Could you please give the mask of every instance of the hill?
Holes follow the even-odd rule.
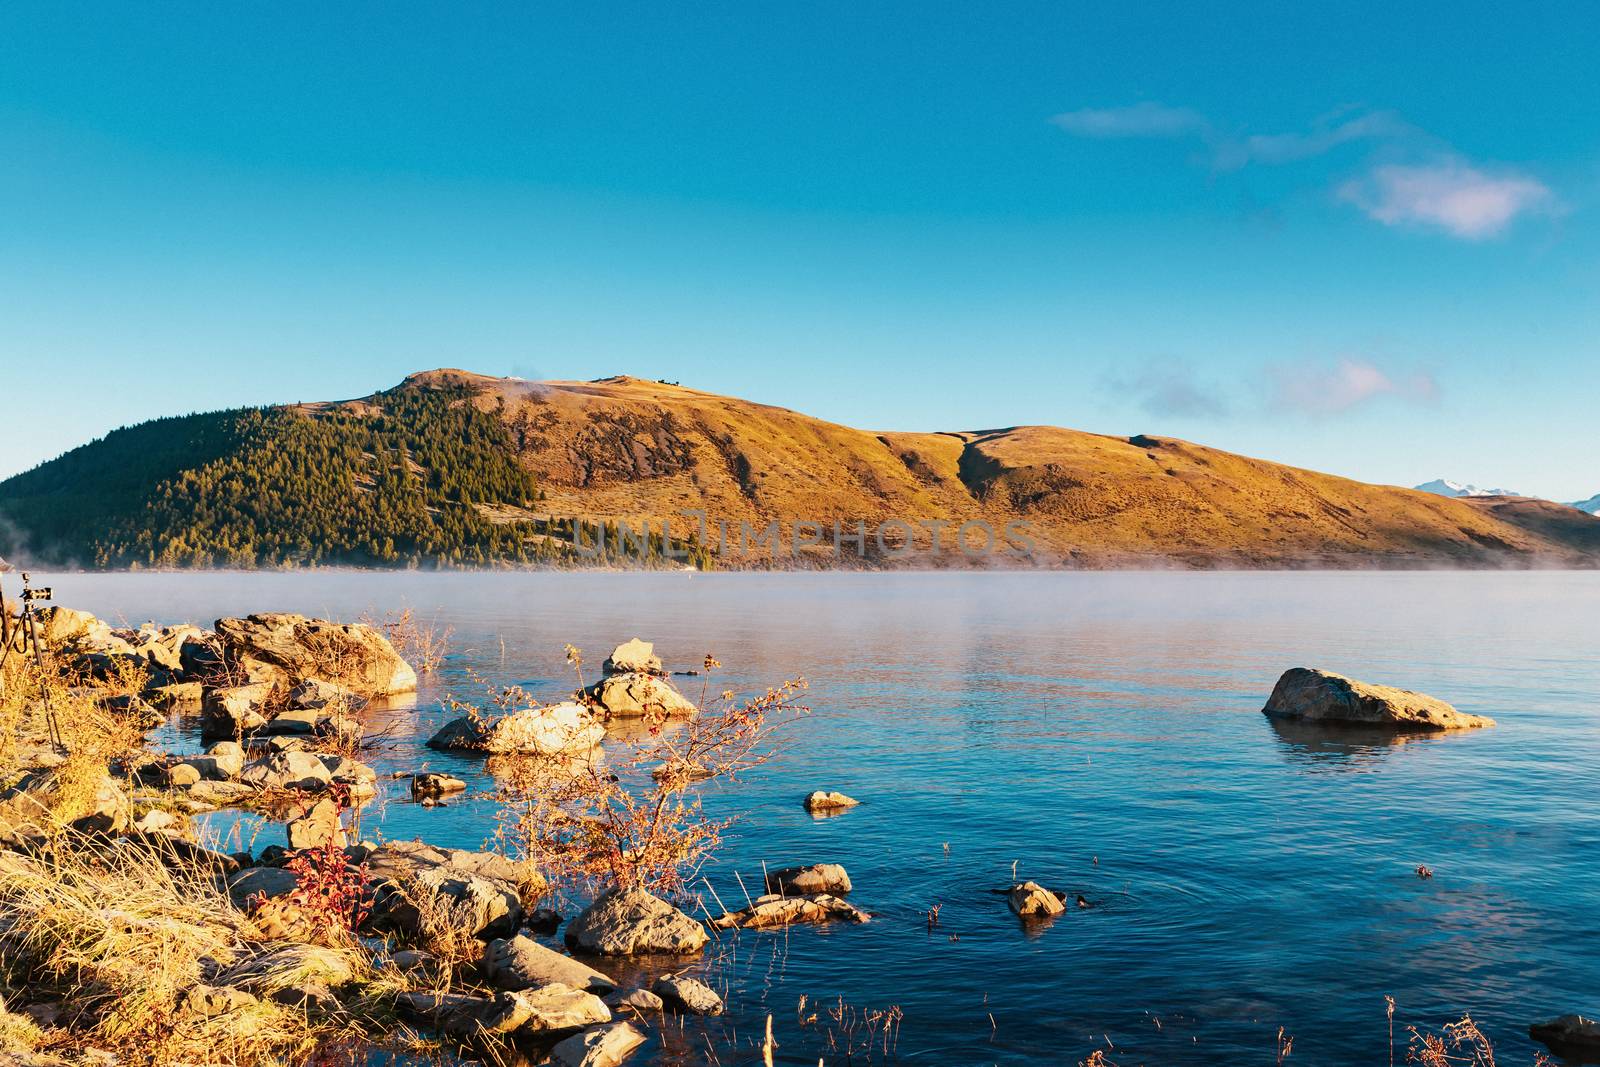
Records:
[[[1448,498],[1405,488],[1371,485],[1155,436],[1111,437],[1043,425],[932,433],[874,432],[833,424],[788,410],[625,376],[590,382],[529,382],[439,369],[362,400],[186,416],[120,430],[0,484],[0,555],[93,566],[457,565],[634,560],[714,566],[1004,565],[1257,567],[1592,566],[1600,561],[1600,519],[1523,498]]]

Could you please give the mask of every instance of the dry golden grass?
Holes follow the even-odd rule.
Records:
[[[302,1012],[267,999],[266,994],[317,977],[323,971],[309,966],[303,953],[274,953],[245,914],[237,909],[206,871],[188,871],[159,861],[151,851],[127,840],[53,849],[34,857],[0,852],[0,926],[8,971],[24,975],[31,994],[52,993],[68,1006],[70,1031],[42,1035],[52,1048],[93,1047],[113,1052],[129,1063],[290,1063],[314,1046],[350,1029],[349,1021],[310,1019]],[[210,1016],[194,1008],[189,993],[219,972],[264,994],[223,1013]],[[365,974],[360,955],[347,949],[340,958],[354,976]]]
[[[1568,509],[1526,501],[1470,502],[1302,470],[1167,438],[1105,436],[1049,426],[941,433],[877,433],[840,426],[783,409],[625,376],[594,382],[527,382],[436,370],[413,380],[460,380],[480,388],[479,406],[499,411],[546,495],[539,515],[673,522],[675,535],[687,533],[683,511],[696,508],[728,523],[732,549],[723,562],[774,562],[766,549],[738,552],[741,521],[759,531],[771,520],[875,525],[888,518],[947,521],[943,559],[960,559],[954,529],[966,520],[985,519],[999,534],[1008,521],[1025,521],[1045,557],[1101,567],[1165,561],[1189,566],[1315,564],[1336,566],[1595,562],[1600,559],[1600,522]],[[914,539],[927,548],[925,530]]]

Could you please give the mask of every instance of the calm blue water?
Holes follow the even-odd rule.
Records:
[[[734,872],[759,883],[761,863],[843,862],[855,882],[854,902],[877,914],[871,925],[742,935],[724,942],[704,965],[732,1006],[718,1039],[747,1047],[771,1011],[784,1063],[813,1064],[827,1051],[818,1032],[795,1027],[798,996],[904,1010],[898,1058],[927,1064],[1069,1064],[1111,1041],[1114,1061],[1131,1063],[1272,1064],[1279,1026],[1295,1037],[1293,1062],[1387,1064],[1386,993],[1398,1001],[1397,1030],[1472,1014],[1498,1044],[1502,1065],[1529,1062],[1528,1021],[1559,1012],[1600,1010],[1600,573],[691,575],[685,574],[331,574],[56,575],[57,600],[112,618],[172,622],[275,609],[348,618],[408,607],[455,630],[449,662],[398,717],[397,750],[374,760],[383,769],[429,763],[489,786],[478,763],[416,749],[441,719],[441,694],[476,695],[468,670],[553,698],[571,687],[562,645],[576,643],[596,665],[614,643],[635,635],[653,640],[670,667],[693,667],[709,649],[726,665],[724,683],[743,690],[804,674],[815,713],[797,726],[782,759],[706,799],[710,811],[746,814],[708,875],[724,902],[743,901]],[[1429,692],[1500,721],[1495,729],[1404,743],[1276,730],[1258,711],[1281,670],[1302,663]],[[424,810],[390,782],[392,796],[366,814],[365,831],[479,848],[494,829],[484,800]],[[1095,906],[1025,928],[989,890],[1009,883],[1014,862],[1019,875],[1086,896]],[[864,803],[841,817],[814,821],[798,803],[814,787],[843,789]],[[635,1062],[701,1062],[691,1037],[678,1036]],[[930,935],[923,915],[937,903],[942,925]],[[256,846],[281,840],[269,826]]]

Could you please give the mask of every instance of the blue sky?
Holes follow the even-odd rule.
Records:
[[[743,4],[690,5],[11,4],[0,15],[0,476],[29,466],[115,426],[162,414],[246,404],[363,395],[433,365],[560,379],[629,373],[747,397],[870,428],[951,429],[1048,422],[1110,433],[1162,433],[1367,480],[1411,484],[1441,475],[1571,500],[1600,492],[1600,73],[1600,11],[1589,5],[1393,5]]]

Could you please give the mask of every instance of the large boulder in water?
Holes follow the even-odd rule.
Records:
[[[584,690],[582,696],[589,704],[603,712],[607,717],[630,718],[650,717],[663,718],[681,718],[694,716],[698,711],[697,707],[679,692],[665,679],[652,674],[635,672],[608,675]]]
[[[1545,1044],[1559,1055],[1582,1062],[1592,1062],[1592,1058],[1600,1055],[1600,1022],[1581,1015],[1571,1014],[1529,1026],[1530,1037]]]
[[[701,951],[709,938],[703,925],[670,904],[639,888],[608,891],[570,922],[565,934],[567,945],[577,951],[598,955],[625,956],[644,954],[686,954]]]
[[[617,646],[603,664],[603,672],[608,675],[622,673],[638,673],[659,674],[663,673],[663,662],[653,653],[653,643],[634,638]]]
[[[444,751],[468,751],[494,755],[514,754],[547,756],[580,755],[591,751],[604,737],[604,727],[588,708],[576,703],[567,702],[524,709],[496,718],[464,716],[447,723],[427,743],[428,747]]]
[[[852,884],[844,867],[837,864],[822,863],[805,866],[789,867],[771,871],[766,876],[766,888],[769,893],[792,896],[797,895],[831,894],[850,893]]]
[[[284,693],[303,682],[317,681],[339,686],[364,698],[415,691],[417,675],[380,631],[365,624],[343,624],[287,613],[265,613],[217,620],[216,633],[229,663],[268,678]]]
[[[1492,726],[1494,719],[1459,712],[1449,703],[1427,695],[1397,688],[1366,683],[1331,672],[1298,666],[1287,671],[1279,679],[1263,710],[1267,716],[1301,722],[1376,726],[1404,730],[1445,730]]]

